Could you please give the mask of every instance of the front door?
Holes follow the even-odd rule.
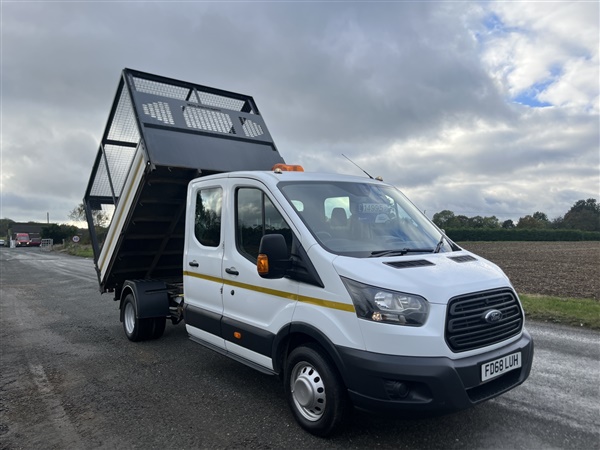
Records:
[[[288,246],[288,257],[290,252],[294,231],[262,184],[253,180],[246,180],[243,184],[231,185],[228,201],[235,213],[232,228],[227,230],[227,236],[235,236],[235,241],[226,241],[223,263],[223,279],[224,283],[222,331],[227,351],[268,369],[272,369],[272,344],[277,333],[286,325],[290,323],[296,303],[299,286],[297,282],[288,278],[276,279],[263,279],[258,275],[256,264],[260,242],[263,235],[276,233],[284,235]]]

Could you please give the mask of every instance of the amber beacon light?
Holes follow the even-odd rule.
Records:
[[[304,172],[303,166],[299,165],[293,165],[278,163],[273,166],[272,170],[277,173],[280,173],[285,171]]]

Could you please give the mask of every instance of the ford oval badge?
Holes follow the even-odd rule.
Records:
[[[486,322],[491,324],[500,321],[502,317],[502,312],[498,310],[492,309],[494,310],[489,310],[485,312],[484,318]]]

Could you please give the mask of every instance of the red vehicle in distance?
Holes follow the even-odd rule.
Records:
[[[29,246],[30,246],[31,242],[30,238],[28,233],[16,233],[15,239],[16,243],[16,247]]]
[[[39,247],[41,244],[41,238],[39,234],[40,233],[29,233],[30,243],[29,241],[29,246],[35,247]]]

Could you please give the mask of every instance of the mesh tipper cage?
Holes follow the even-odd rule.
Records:
[[[284,162],[252,97],[124,68],[121,76],[85,194],[84,200],[101,292],[118,290],[125,280],[156,278],[177,281],[182,279],[182,267],[187,184],[194,178],[204,175],[241,170],[269,170],[275,164]],[[95,223],[99,210],[110,217],[110,224],[105,228]]]

